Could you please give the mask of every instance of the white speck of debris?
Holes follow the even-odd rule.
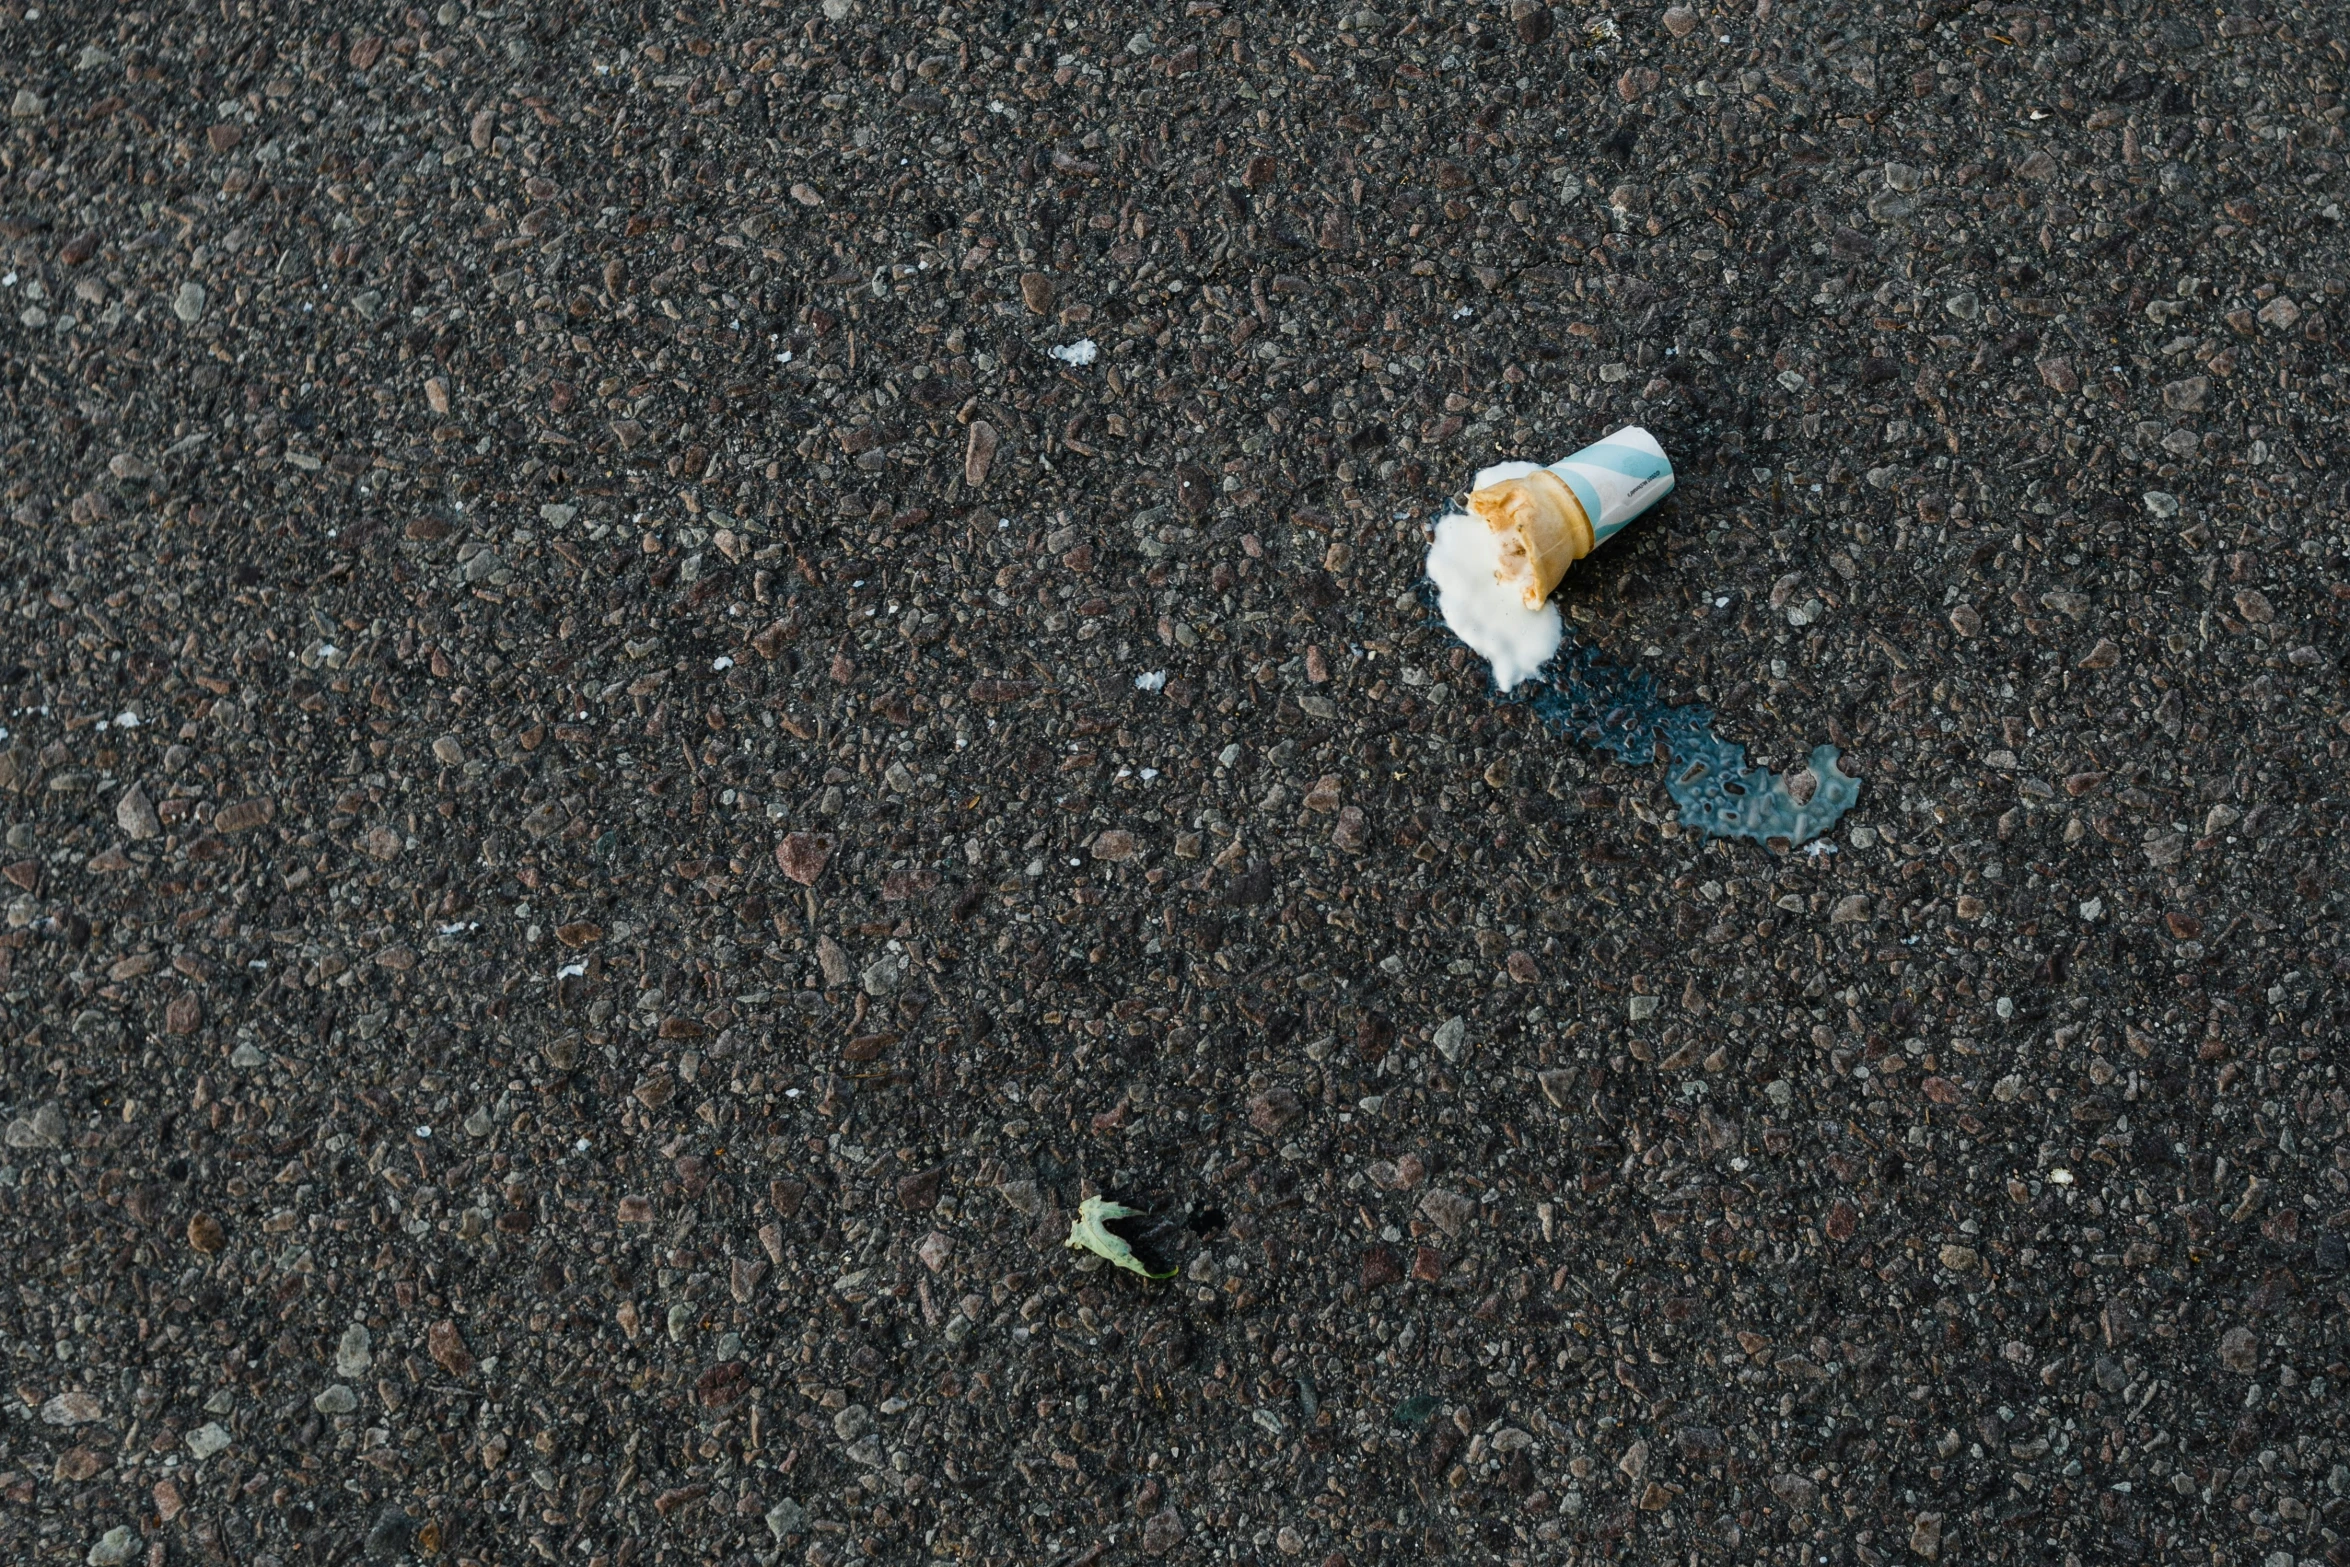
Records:
[[[575,1141],[574,1148],[575,1153],[586,1153],[592,1146],[590,1139],[582,1137]]]
[[[2050,1171],[2048,1179],[2054,1184],[2064,1186],[2072,1185],[2074,1178],[2072,1173],[2068,1168],[2058,1167]]]
[[[18,280],[18,274],[11,270],[4,277],[0,277],[0,286],[14,287]]]
[[[1073,867],[1082,866],[1082,860],[1076,857],[1072,857],[1068,860],[1068,864]]]
[[[792,1099],[796,1099],[801,1096],[801,1090],[795,1088],[785,1090],[785,1097]]]
[[[1007,518],[999,518],[998,527],[1000,531],[1008,529],[1011,523],[1011,519]]]
[[[734,660],[728,656],[721,655],[713,659],[711,666],[713,672],[721,672],[734,666]]]
[[[1457,320],[1466,319],[1474,315],[1473,307],[1464,305],[1457,308],[1452,314],[1452,319]]]
[[[1157,691],[1163,689],[1169,676],[1166,670],[1156,670],[1137,675],[1134,682],[1136,689],[1146,691]]]
[[[429,1140],[433,1135],[433,1129],[428,1125],[419,1125],[414,1130],[413,1135],[421,1139]]]
[[[792,352],[786,351],[776,356],[776,362],[780,364],[788,364],[792,362],[793,356]]]
[[[1824,839],[1818,839],[1807,845],[1804,852],[1814,859],[1824,858],[1837,852],[1836,846]]]
[[[2105,910],[2102,897],[2093,897],[2079,904],[2078,913],[2084,922],[2094,922],[2100,918]]]
[[[250,969],[257,970],[266,970],[268,966],[268,960],[254,959],[248,961],[246,966]]]
[[[439,928],[439,934],[446,936],[452,936],[464,933],[479,928],[478,922],[456,922],[443,925]]]
[[[1140,770],[1139,777],[1145,782],[1153,781],[1160,775],[1158,769],[1147,767]]]
[[[1056,346],[1050,350],[1051,358],[1075,367],[1085,367],[1094,363],[1098,355],[1098,345],[1090,338],[1083,338],[1071,344]]]
[[[583,961],[564,965],[558,970],[557,979],[572,977],[584,977],[586,972],[586,965]]]
[[[1714,607],[1719,608],[1725,608],[1729,606],[1731,602],[1731,598],[1726,595],[1719,596],[1714,599]]]
[[[852,588],[862,588],[865,584],[863,579],[857,579],[852,582]]]

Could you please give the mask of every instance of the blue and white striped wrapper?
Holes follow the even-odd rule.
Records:
[[[1676,479],[1669,459],[1653,436],[1642,427],[1626,427],[1548,467],[1548,471],[1558,476],[1576,497],[1592,526],[1595,546],[1604,542],[1673,491]]]

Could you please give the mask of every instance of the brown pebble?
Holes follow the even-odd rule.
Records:
[[[476,1363],[465,1343],[457,1323],[452,1319],[444,1319],[431,1325],[427,1332],[427,1350],[433,1361],[452,1376],[465,1377],[474,1371]]]
[[[975,488],[985,484],[992,467],[998,447],[998,432],[986,420],[973,420],[968,430],[963,470],[965,482]]]
[[[1022,301],[1032,314],[1042,315],[1050,312],[1054,296],[1053,280],[1043,272],[1030,271],[1020,276],[1019,285]]]
[[[2121,660],[2121,649],[2109,639],[2100,638],[2092,648],[2079,662],[2077,667],[2088,670],[2100,670],[2115,667]]]
[[[216,1254],[226,1246],[226,1234],[220,1222],[210,1214],[198,1213],[189,1220],[186,1232],[189,1245],[199,1253]]]
[[[1303,1106],[1297,1095],[1289,1089],[1276,1087],[1254,1096],[1249,1102],[1249,1122],[1256,1130],[1269,1136],[1279,1132],[1302,1113]]]
[[[775,856],[779,868],[793,881],[803,886],[812,886],[823,874],[831,855],[831,845],[828,837],[804,832],[795,832],[786,835],[777,846]]]

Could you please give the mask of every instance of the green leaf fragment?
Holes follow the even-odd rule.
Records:
[[[1097,1197],[1088,1197],[1081,1202],[1077,1219],[1073,1222],[1067,1244],[1070,1248],[1089,1251],[1118,1267],[1155,1279],[1173,1277],[1175,1269],[1154,1273],[1136,1255],[1128,1242],[1108,1228],[1112,1222],[1125,1219],[1148,1217],[1143,1213]]]

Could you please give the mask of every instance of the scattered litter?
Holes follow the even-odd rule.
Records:
[[[1171,1277],[1176,1270],[1171,1266],[1154,1270],[1134,1248],[1155,1227],[1148,1214],[1097,1197],[1083,1199],[1066,1244],[1071,1248],[1090,1252],[1116,1266],[1154,1279]],[[1128,1222],[1142,1219],[1141,1225]],[[1124,1229],[1124,1235],[1112,1226]]]
[[[1072,344],[1056,346],[1049,351],[1052,358],[1074,367],[1086,367],[1094,363],[1098,355],[1098,345],[1090,338],[1083,338]]]
[[[1136,676],[1134,683],[1136,689],[1153,692],[1163,689],[1169,676],[1166,670],[1155,670]]]

